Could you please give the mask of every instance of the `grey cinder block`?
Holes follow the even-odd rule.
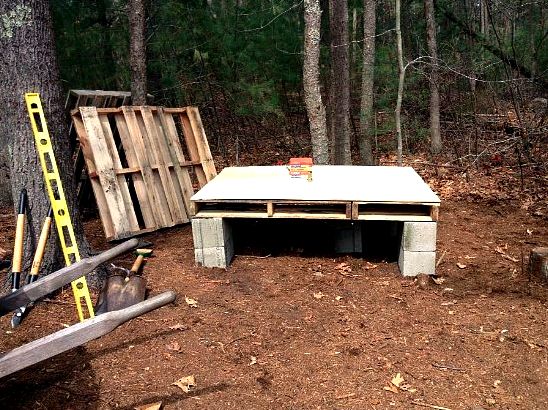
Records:
[[[362,253],[362,235],[361,224],[357,223],[353,223],[352,225],[345,228],[337,229],[335,233],[335,253]]]
[[[401,247],[399,256],[398,263],[402,275],[407,276],[415,276],[421,273],[431,275],[435,274],[436,255],[435,251],[420,252],[416,251],[407,251]]]
[[[227,268],[232,260],[234,254],[232,246],[227,247],[222,247],[200,248],[195,249],[195,258],[196,264],[206,267],[210,267]]]
[[[436,251],[436,238],[437,222],[404,222],[404,225],[402,237],[402,247],[404,251],[425,252]]]
[[[227,241],[231,240],[231,232],[229,223],[222,218],[192,218],[192,228],[194,244],[195,249],[206,248],[220,247],[224,246]]]

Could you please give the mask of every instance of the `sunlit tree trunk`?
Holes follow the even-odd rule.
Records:
[[[433,0],[424,0],[424,7],[426,22],[426,29],[428,49],[431,59],[430,86],[430,123],[431,151],[435,154],[439,153],[442,148],[442,144],[440,132],[440,104],[438,82],[438,58],[436,36],[436,29]]]
[[[333,130],[334,148],[334,160],[335,164],[343,164],[347,165],[351,164],[350,127],[350,88],[348,15],[347,0],[329,0],[330,14],[331,56],[332,69],[330,85],[331,89],[330,110],[332,114],[332,118],[331,122]]]
[[[132,100],[134,105],[145,105],[147,92],[146,61],[145,19],[145,0],[128,0],[128,10],[130,34],[130,60],[131,82],[131,88]]]
[[[364,27],[362,79],[361,97],[360,120],[360,135],[358,142],[360,153],[360,161],[362,165],[374,165],[374,160],[372,152],[372,137],[374,130],[374,123],[373,125],[374,113],[373,109],[374,101],[374,74],[376,31],[376,0],[364,0],[363,4],[364,8]]]
[[[319,0],[304,0],[304,20],[305,24],[304,41],[303,82],[306,108],[309,120],[314,164],[328,164],[329,160],[329,148],[326,124],[326,114],[321,95],[319,63],[320,57],[320,34],[321,12],[319,4]]]
[[[403,54],[401,28],[401,4],[400,0],[395,0],[395,17],[396,21],[395,24],[396,33],[397,53],[399,77],[395,117],[397,140],[398,165],[402,166],[402,142],[401,119],[401,111],[405,74],[405,69],[403,63]]]

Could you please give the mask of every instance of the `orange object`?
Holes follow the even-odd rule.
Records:
[[[288,170],[291,178],[305,178],[309,181],[313,180],[312,179],[312,168],[313,162],[312,158],[304,157],[300,158],[291,158],[289,164]]]

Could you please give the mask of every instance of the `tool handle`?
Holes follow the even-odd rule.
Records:
[[[30,277],[29,282],[33,282],[35,278],[38,274],[42,263],[45,250],[50,231],[51,223],[52,223],[53,211],[52,207],[50,206],[48,213],[44,221],[43,225],[37,246],[30,272]]]
[[[141,266],[144,259],[144,255],[140,255],[142,254],[138,255],[132,266],[130,270],[131,273],[137,274]]]
[[[25,212],[27,205],[27,191],[23,188],[20,193],[18,205],[18,212],[14,245],[12,268],[12,289],[16,290],[19,286],[20,273],[22,269],[24,233],[26,217]]]
[[[102,263],[114,258],[137,246],[138,240],[133,238],[95,256],[84,259],[41,278],[35,282],[27,285],[16,291],[0,298],[0,316],[36,300],[71,282],[76,279],[85,275],[90,272]]]

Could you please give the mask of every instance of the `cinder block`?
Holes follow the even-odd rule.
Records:
[[[199,248],[195,249],[195,258],[196,264],[206,267],[210,267],[227,268],[232,260],[234,253],[232,245],[225,247],[221,247]]]
[[[436,255],[435,251],[425,252],[408,251],[400,248],[398,263],[402,275],[407,276],[415,276],[421,273],[431,275],[435,274]]]
[[[436,251],[436,238],[437,222],[404,222],[404,225],[402,237],[402,246],[404,251],[423,252]]]
[[[361,224],[357,223],[353,223],[352,225],[345,228],[337,229],[335,233],[335,253],[362,253],[362,235]]]
[[[195,249],[222,247],[231,239],[231,232],[229,223],[222,218],[192,218],[192,229]]]

